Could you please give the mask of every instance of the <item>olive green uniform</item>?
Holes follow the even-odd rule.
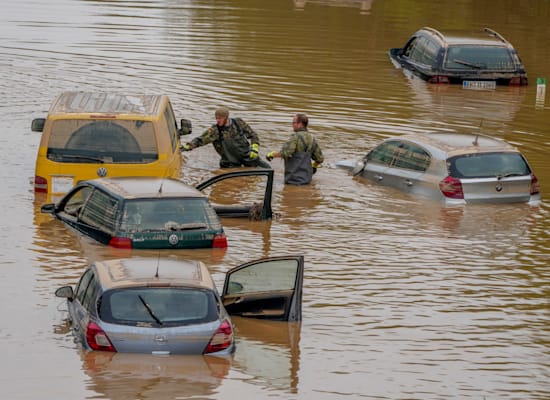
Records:
[[[314,170],[311,164],[311,160],[315,161],[319,165],[325,160],[322,151],[315,138],[306,128],[300,128],[293,133],[288,141],[284,144],[280,153],[285,163],[285,177],[284,181],[288,184],[301,185],[310,183]]]
[[[259,145],[259,140],[258,136],[248,124],[239,118],[232,118],[229,125],[220,127],[215,123],[200,136],[195,138],[188,143],[191,149],[212,143],[216,151],[220,156],[220,167],[224,168],[245,166],[250,167],[259,167],[272,169],[270,165],[259,157],[255,158],[250,158],[251,144],[255,144]]]

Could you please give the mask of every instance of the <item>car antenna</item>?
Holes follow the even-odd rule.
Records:
[[[159,272],[160,256],[160,251],[158,252],[157,261],[157,267],[156,269],[155,278],[158,278],[159,276]]]
[[[473,142],[471,143],[475,146],[478,146],[479,133],[477,133]],[[482,128],[483,119],[481,119],[479,128],[480,132]]]

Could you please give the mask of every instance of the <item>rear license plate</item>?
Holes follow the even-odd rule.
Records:
[[[494,81],[463,81],[463,89],[496,89],[496,82]]]
[[[60,194],[61,193],[66,193],[71,189],[72,189],[74,185],[74,181],[73,177],[67,176],[53,176],[52,179],[52,188],[51,192]]]

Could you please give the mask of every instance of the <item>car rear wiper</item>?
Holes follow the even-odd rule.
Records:
[[[145,301],[141,295],[138,295],[138,297],[150,315],[159,325],[163,325],[161,320],[157,317],[151,308]]]
[[[198,229],[206,229],[207,225],[204,223],[185,223],[179,224],[176,222],[172,221],[168,221],[165,225],[165,229],[173,231],[191,230]]]
[[[55,154],[49,153],[48,158],[51,156],[57,160],[82,160],[91,161],[99,163],[104,163],[104,159],[96,157],[89,156],[75,155],[59,154]]]
[[[463,65],[478,69],[481,69],[485,67],[485,65],[472,63],[458,59],[454,59],[453,62]]]
[[[497,174],[496,177],[499,180],[503,178],[517,176],[522,176],[526,175],[525,173],[517,172],[506,172],[508,173],[501,174]]]

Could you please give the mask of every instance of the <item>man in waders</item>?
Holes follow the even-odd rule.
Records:
[[[207,144],[212,143],[217,153],[221,156],[220,163],[221,168],[239,167],[243,166],[250,167],[258,167],[271,169],[270,165],[259,157],[259,140],[257,135],[247,123],[239,118],[229,118],[229,110],[224,107],[220,107],[215,112],[216,125],[215,123],[200,136],[185,144],[181,148],[182,151],[189,151]]]
[[[299,113],[294,116],[292,124],[294,132],[286,143],[285,143],[280,151],[273,151],[267,154],[266,158],[269,161],[276,157],[280,157],[284,159],[285,168],[284,177],[285,184],[300,185],[308,184],[312,181],[312,176],[321,165],[324,159],[321,149],[313,135],[307,130],[308,122],[307,114]]]

